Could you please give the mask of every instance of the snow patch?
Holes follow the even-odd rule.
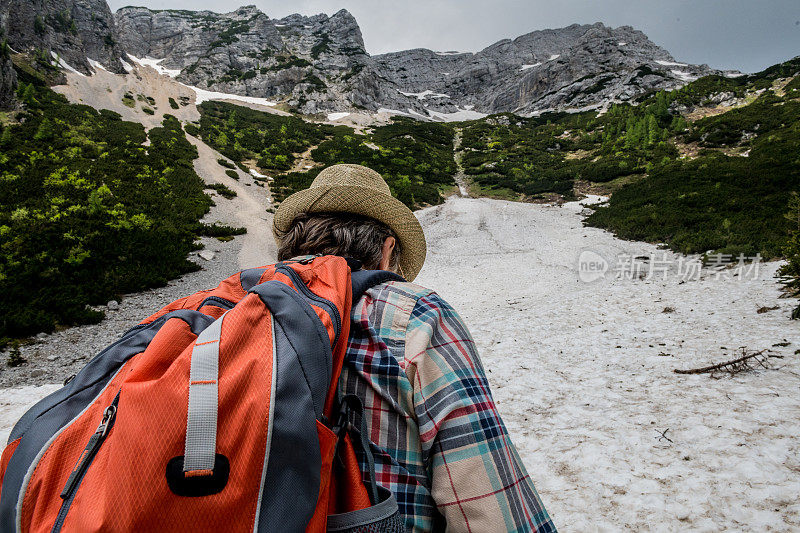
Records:
[[[627,45],[627,42],[620,42],[619,41],[618,46],[623,46]]]
[[[150,67],[156,70],[159,74],[168,76],[174,78],[180,74],[181,70],[179,69],[168,69],[160,65],[166,58],[158,59],[147,56],[143,58],[137,58],[129,54],[127,55],[135,62],[141,65]]]
[[[0,392],[0,442],[5,443],[15,424],[27,410],[44,397],[63,387],[61,384],[48,384],[39,386],[27,386],[4,389]]]
[[[671,70],[671,73],[675,76],[684,81],[688,81],[689,82],[697,80],[699,78],[696,76],[694,76],[689,73],[677,70]]]
[[[469,54],[471,52],[450,51],[439,51],[434,53],[437,55],[442,56],[452,56],[465,54]]]
[[[134,67],[130,64],[124,60],[120,59],[120,61],[123,67],[126,71],[126,72],[131,73],[134,71]]]
[[[450,98],[450,96],[446,94],[436,93],[430,90],[426,90],[418,93],[405,92],[397,90],[402,94],[409,97],[415,97],[419,100],[423,100],[427,97],[436,98]]]
[[[673,62],[661,60],[655,60],[655,62],[661,65],[666,66],[673,66],[686,67],[690,65],[683,63]]]
[[[327,114],[327,120],[330,121],[336,121],[346,117],[350,115],[350,113],[348,112],[336,112],[332,113]]]
[[[218,92],[202,89],[192,86],[181,84],[192,90],[196,93],[196,106],[206,101],[219,100],[229,100],[267,106],[271,107],[276,105],[276,103],[265,98],[252,97]]]
[[[97,70],[102,70],[107,71],[107,69],[99,62],[87,57],[87,61],[92,68],[96,71]]]
[[[619,240],[604,230],[583,226],[581,204],[537,205],[479,199],[457,198],[417,212],[432,253],[415,282],[433,289],[464,316],[486,371],[496,405],[545,505],[558,524],[575,531],[738,531],[744,529],[787,531],[796,529],[798,489],[797,455],[800,403],[800,360],[794,354],[798,329],[786,317],[796,301],[782,300],[774,275],[778,263],[763,264],[757,279],[720,280],[704,268],[704,281],[678,281],[679,257],[646,243]],[[692,368],[733,358],[735,348],[744,345],[753,350],[769,348],[784,356],[773,370],[761,370],[732,377],[678,376],[673,368]],[[579,267],[583,251],[593,252],[609,263],[605,276],[591,283],[580,281]],[[657,259],[641,265],[645,278],[653,263],[651,279],[628,279],[617,273],[623,258],[652,255]],[[671,260],[667,278],[658,273],[664,254]],[[757,315],[757,307],[778,305],[781,309]],[[772,346],[785,338],[793,344],[784,348]]]
[[[521,71],[525,71],[539,66],[542,65],[542,62],[538,62],[534,64],[523,64],[520,68]]]
[[[269,176],[260,173],[256,170],[254,169],[250,169],[249,172],[252,176],[256,178],[260,178],[264,179],[265,178],[272,182],[273,178]]]
[[[56,62],[64,69],[68,71],[85,77],[85,74],[82,73],[74,68],[70,65],[62,58],[56,53],[51,51],[51,55]]]
[[[428,114],[433,117],[440,119],[446,122],[466,121],[471,120],[478,120],[489,115],[472,110],[474,106],[468,105],[463,108],[459,108],[458,111],[451,113],[444,113],[431,110],[428,110]]]
[[[549,57],[548,61],[552,61],[557,59],[561,57],[561,55],[559,54],[554,54]]]
[[[579,201],[579,204],[585,206],[594,205],[602,203],[608,200],[610,198],[607,196],[587,194],[585,198]]]

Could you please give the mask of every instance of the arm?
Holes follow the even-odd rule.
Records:
[[[436,294],[431,294],[418,301],[411,315],[407,331],[405,352],[406,372],[413,386],[415,412],[419,426],[422,448],[431,480],[432,495],[440,512],[446,519],[448,531],[521,531],[552,532],[556,531],[511,441],[494,403],[485,374],[472,339],[461,317]]]

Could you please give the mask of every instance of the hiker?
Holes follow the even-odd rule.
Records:
[[[354,394],[363,401],[368,434],[374,458],[377,482],[394,493],[407,526],[414,531],[530,531],[547,532],[556,531],[508,434],[492,398],[481,361],[467,327],[453,308],[433,291],[412,283],[424,264],[427,243],[421,226],[411,210],[392,196],[388,186],[379,173],[360,165],[340,164],[323,169],[308,189],[295,193],[282,202],[275,214],[273,230],[278,244],[278,259],[282,261],[309,255],[336,255],[360,262],[362,269],[396,271],[408,281],[387,281],[368,290],[358,302],[353,301],[350,337],[340,381],[341,395]],[[359,455],[361,471],[368,472],[363,453]]]

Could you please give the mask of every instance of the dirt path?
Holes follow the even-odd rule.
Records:
[[[228,201],[216,202],[222,204],[221,223],[247,228],[247,234],[241,238],[241,248],[238,255],[238,266],[243,269],[268,264],[275,261],[277,250],[271,233],[272,215],[265,211],[270,204],[268,197],[268,189],[250,175],[236,168],[240,180],[235,180],[225,173],[225,169],[217,161],[226,158],[195,137],[187,135],[188,140],[198,149],[199,156],[194,162],[195,171],[207,183],[221,183],[236,192],[237,196]]]
[[[467,183],[467,178],[462,165],[463,153],[461,149],[462,139],[462,130],[458,128],[454,137],[453,146],[454,144],[454,158],[457,166],[458,172],[454,175],[454,179],[459,189],[460,196],[466,198],[470,198],[469,189]]]
[[[286,173],[301,172],[305,172],[316,166],[321,165],[311,157],[311,152],[320,145],[316,145],[310,147],[301,154],[297,156],[293,168]]]

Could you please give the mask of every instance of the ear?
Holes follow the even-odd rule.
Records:
[[[391,262],[391,256],[396,244],[394,237],[390,236],[385,239],[382,248],[382,255],[378,268],[380,270],[392,271],[391,270],[390,266]]]

